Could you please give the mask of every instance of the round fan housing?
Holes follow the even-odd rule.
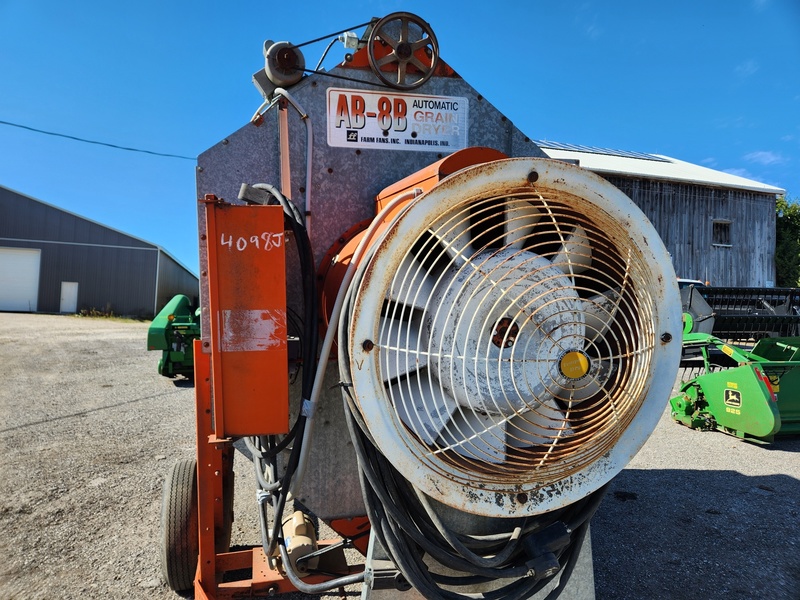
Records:
[[[453,174],[397,212],[355,272],[341,330],[348,342],[340,344],[340,366],[364,423],[379,450],[405,478],[435,500],[472,514],[507,517],[539,514],[567,506],[601,487],[625,466],[650,435],[664,409],[680,359],[681,319],[680,302],[671,260],[654,228],[631,200],[602,178],[573,165],[544,159],[524,158],[488,162]]]

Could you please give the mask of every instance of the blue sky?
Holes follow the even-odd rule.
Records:
[[[787,190],[789,198],[800,199],[800,0],[705,0],[560,2],[533,0],[435,2],[431,1],[269,2],[154,1],[122,2],[34,0],[0,0],[0,120],[40,129],[152,151],[194,157],[246,123],[262,100],[251,83],[252,73],[263,66],[262,45],[265,38],[300,43],[403,9],[427,19],[439,40],[442,58],[531,138],[661,154],[761,181]],[[159,245],[197,272],[195,162],[95,146],[0,124],[0,184]],[[325,42],[304,48],[307,64],[315,65],[325,46]],[[330,69],[344,54],[337,44],[324,65]]]

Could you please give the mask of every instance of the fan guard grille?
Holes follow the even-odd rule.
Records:
[[[486,492],[517,499],[580,480],[581,474],[610,454],[635,419],[653,386],[653,364],[661,350],[658,311],[663,300],[663,275],[650,246],[661,247],[657,235],[644,244],[634,231],[649,224],[625,196],[607,202],[605,186],[578,168],[532,159],[501,161],[517,177],[500,176],[497,163],[475,167],[448,179],[426,195],[446,197],[445,203],[419,199],[406,208],[378,243],[357,275],[350,316],[350,370],[359,409],[379,448],[400,472],[449,504],[462,506]],[[548,184],[541,172],[550,173],[554,182],[561,171],[604,188],[589,201],[564,182]],[[535,169],[540,178],[534,185],[522,176]],[[620,206],[642,223],[620,217]],[[462,498],[451,498],[445,487],[458,489]]]

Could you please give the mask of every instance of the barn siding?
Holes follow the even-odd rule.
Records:
[[[717,286],[749,286],[760,287],[775,284],[775,195],[750,191],[719,188],[667,181],[601,174],[607,180],[628,195],[642,210],[658,231],[672,257],[674,269],[679,277],[703,280]],[[730,221],[730,248],[713,244],[713,224],[715,220]]]

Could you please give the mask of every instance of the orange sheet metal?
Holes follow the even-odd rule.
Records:
[[[427,192],[448,176],[460,170],[474,165],[509,158],[506,154],[492,148],[478,147],[471,147],[456,152],[428,166],[389,186],[380,192],[376,198],[376,208],[379,213],[396,197],[406,192],[417,189]],[[322,335],[329,322],[334,302],[354,252],[360,242],[369,223],[365,221],[349,229],[328,251],[318,273],[322,282],[320,296]],[[386,215],[380,227],[384,228],[396,214],[405,207],[407,203],[401,203],[391,213]],[[373,239],[381,239],[379,228]]]
[[[369,536],[371,525],[367,516],[358,516],[357,517],[337,519],[331,521],[330,526],[335,532],[351,540],[353,546],[365,556],[367,555]]]
[[[206,230],[208,254],[209,299],[209,310],[215,433],[218,439],[252,435],[280,434],[289,432],[288,397],[288,357],[287,350],[284,227],[282,207],[276,206],[246,206],[225,204],[206,199]]]
[[[483,147],[469,147],[451,154],[389,186],[380,192],[376,198],[377,212],[381,211],[391,199],[411,189],[419,188],[425,193],[437,185],[441,180],[458,171],[470,166],[507,158],[507,155],[495,149]]]

